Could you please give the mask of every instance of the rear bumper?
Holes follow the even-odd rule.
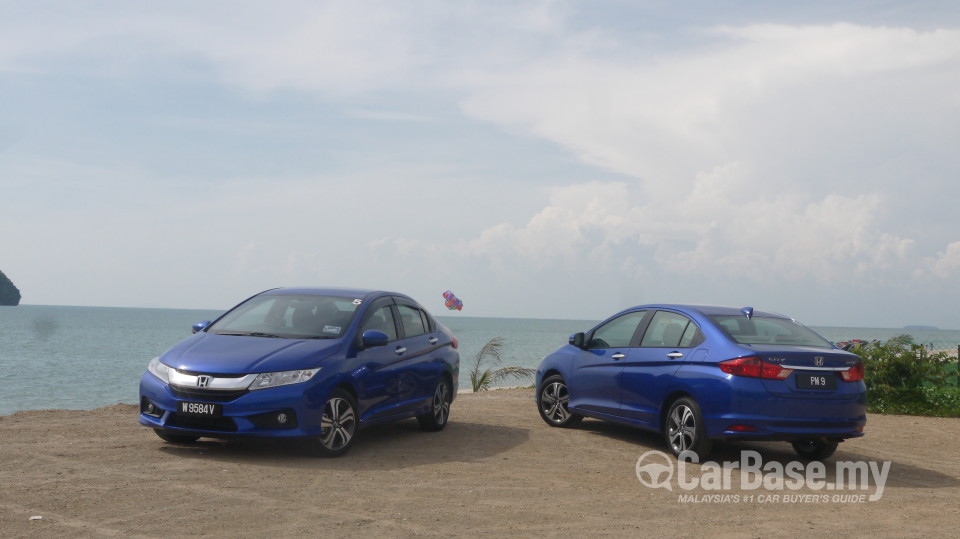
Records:
[[[845,439],[863,436],[866,422],[866,392],[862,383],[850,383],[845,392],[828,397],[811,392],[805,395],[797,393],[786,397],[773,396],[755,380],[737,381],[735,390],[728,394],[715,395],[701,403],[708,437],[722,439],[789,441],[808,438]]]

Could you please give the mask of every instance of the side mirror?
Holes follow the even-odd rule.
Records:
[[[202,331],[211,324],[211,321],[207,320],[195,323],[192,327],[192,332],[195,333]]]
[[[577,333],[569,337],[569,344],[579,348],[584,348],[585,335],[582,331]]]
[[[369,348],[387,345],[389,338],[387,334],[378,330],[368,330],[362,333],[361,341],[363,348]]]

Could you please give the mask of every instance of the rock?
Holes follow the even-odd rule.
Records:
[[[0,273],[0,306],[18,306],[21,299],[21,293],[17,288],[1,270]]]

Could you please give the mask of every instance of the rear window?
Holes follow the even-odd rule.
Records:
[[[809,329],[790,319],[753,316],[749,319],[741,315],[715,315],[708,317],[723,329],[732,339],[741,344],[777,344],[801,346],[832,347],[830,343]]]

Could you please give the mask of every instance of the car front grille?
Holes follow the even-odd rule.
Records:
[[[174,395],[181,398],[218,402],[227,402],[232,401],[250,392],[246,389],[236,390],[210,390],[186,388],[174,386],[169,386]]]

